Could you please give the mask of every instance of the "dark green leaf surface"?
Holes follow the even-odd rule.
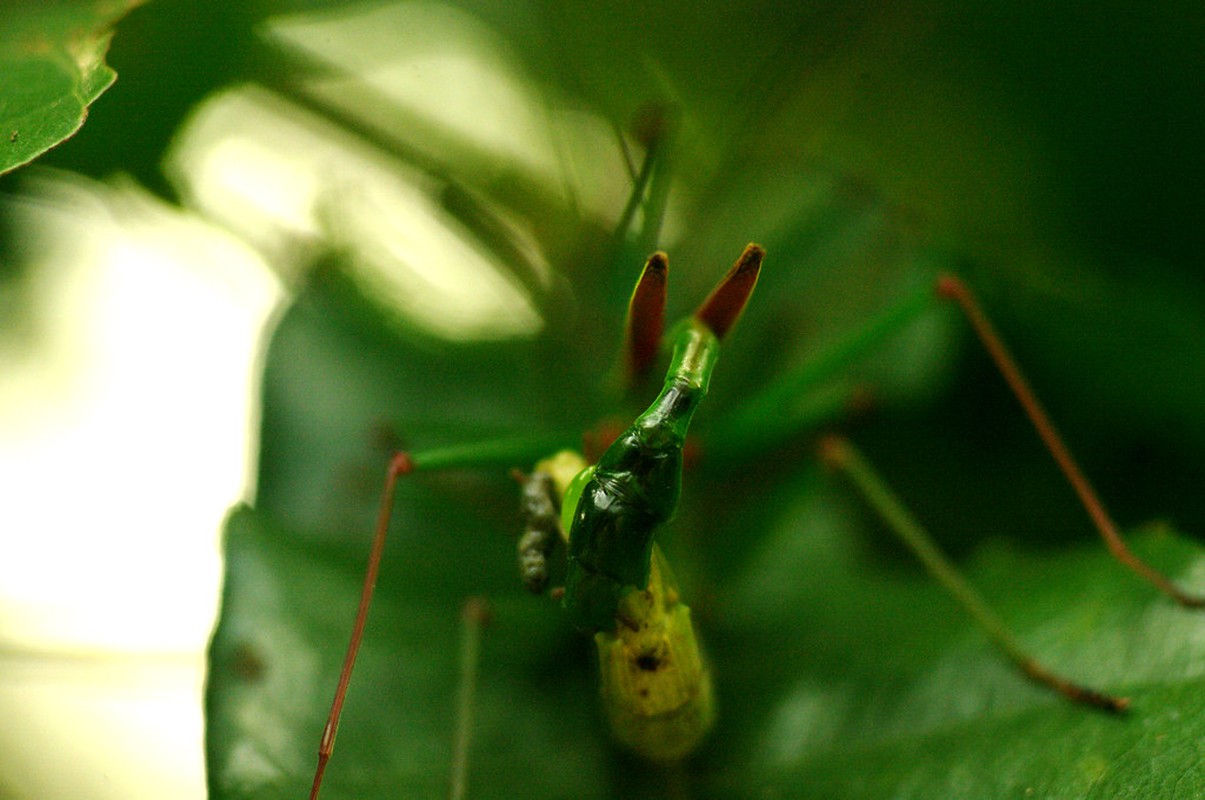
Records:
[[[35,2],[19,0],[0,7],[0,175],[29,162],[75,133],[83,125],[89,106],[112,84],[117,74],[103,61],[112,35],[111,26],[141,0],[91,0],[87,2]]]

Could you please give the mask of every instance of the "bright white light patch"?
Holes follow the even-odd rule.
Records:
[[[215,616],[220,569],[217,539],[226,509],[248,492],[258,342],[270,312],[281,298],[278,285],[251,250],[208,225],[163,205],[133,186],[115,188],[57,176],[6,206],[33,255],[32,326],[27,339],[6,339],[0,382],[0,484],[6,488],[0,510],[0,652],[0,717],[13,723],[0,728],[0,770],[7,790],[20,797],[203,797],[200,694],[204,648]]]
[[[608,229],[614,226],[631,190],[631,178],[614,124],[528,75],[501,35],[468,11],[435,3],[407,2],[301,13],[270,19],[265,27],[266,34],[284,48],[297,52],[306,62],[324,65],[304,80],[303,90],[392,142],[431,161],[474,173],[476,177],[505,175],[545,195],[545,200]]]
[[[51,202],[16,210],[22,225],[40,231],[38,242],[58,243],[47,253],[56,263],[42,265],[46,305],[34,313],[54,336],[33,346],[0,380],[0,484],[8,488],[2,511],[6,558],[0,560],[0,611],[6,636],[50,648],[191,650],[205,641],[219,569],[215,537],[226,508],[245,493],[249,409],[253,400],[253,359],[261,326],[278,292],[252,252],[208,227],[169,210],[132,188],[118,191],[57,182]],[[107,203],[97,209],[97,192]]]
[[[353,135],[283,99],[254,87],[244,87],[212,97],[193,115],[169,157],[169,172],[190,203],[258,246],[287,277],[308,261],[304,253],[326,247],[342,252],[373,299],[401,317],[407,324],[449,339],[501,339],[537,333],[542,322],[527,294],[465,227],[440,207],[436,199],[442,188],[437,180],[371,147]],[[520,225],[511,231],[533,274],[548,275],[550,268]]]
[[[352,12],[302,14],[270,20],[268,34],[312,60],[332,67],[309,79],[307,89],[433,155],[464,156],[466,146],[491,155],[494,162],[552,177],[558,171],[543,100],[521,76],[499,35],[470,14],[448,6],[422,2],[364,6]]]
[[[411,322],[449,339],[481,339],[537,333],[542,321],[523,293],[499,272],[488,254],[475,245],[474,239],[439,210],[425,193],[401,182],[385,187],[366,187],[366,191],[351,196],[338,209],[331,212],[338,231],[352,257],[353,271],[372,296]]]

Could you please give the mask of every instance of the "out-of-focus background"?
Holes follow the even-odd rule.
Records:
[[[1193,2],[1137,8],[1119,2],[1076,13],[982,5],[900,5],[660,4],[654,8],[617,3],[564,8],[558,3],[194,3],[166,0],[139,7],[118,21],[108,60],[119,74],[74,138],[0,181],[0,719],[0,795],[15,798],[201,798],[204,794],[201,693],[204,649],[215,618],[220,579],[219,532],[228,509],[255,492],[263,337],[315,263],[328,251],[355,252],[361,281],[411,327],[453,341],[509,341],[541,329],[528,286],[556,284],[550,241],[570,217],[604,231],[616,223],[630,185],[620,140],[648,99],[683,109],[676,161],[688,210],[670,208],[664,242],[718,270],[746,240],[805,224],[808,204],[881,210],[941,253],[956,253],[980,273],[1038,384],[1125,522],[1166,515],[1190,535],[1202,534],[1205,360],[1205,225],[1205,13]],[[938,467],[909,470],[904,443],[879,455],[911,491],[936,508],[975,502],[975,487],[950,503],[924,485]],[[495,239],[472,209],[492,193],[509,198]],[[1058,476],[1004,463],[1005,481],[1047,483]],[[437,181],[475,172],[481,183],[460,197]],[[1049,500],[1035,489],[1032,538],[1042,538]],[[923,460],[964,459],[982,443],[973,439],[955,452],[923,453]],[[982,367],[973,365],[963,401],[978,402]],[[817,291],[842,286],[836,267]],[[952,424],[975,425],[963,403]],[[507,261],[481,242],[506,243]]]

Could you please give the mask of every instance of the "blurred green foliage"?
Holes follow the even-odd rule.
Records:
[[[976,286],[1091,476],[1125,526],[1166,518],[1191,539],[1203,533],[1205,438],[1205,290],[1199,277],[1205,238],[1196,217],[1205,197],[1205,12],[1190,2],[1138,9],[1118,2],[1076,12],[982,4],[569,3],[455,3],[497,34],[537,96],[583,108],[623,130],[651,103],[675,107],[673,295],[688,305],[748,239],[769,248],[764,284],[722,359],[699,428],[715,427],[747,397],[941,268],[960,270]],[[1202,692],[1200,618],[1174,608],[1109,560],[984,357],[957,343],[957,321],[936,317],[854,377],[880,391],[881,407],[847,427],[923,520],[970,565],[971,576],[1043,659],[1078,678],[1134,697],[1134,712],[1119,720],[1064,705],[1013,676],[940,593],[917,575],[856,501],[812,463],[808,432],[749,461],[709,462],[691,477],[668,540],[715,662],[722,714],[718,733],[688,768],[689,797],[830,797],[1195,796],[1205,785],[1196,749]],[[42,162],[100,177],[122,170],[174,200],[160,162],[182,120],[210,93],[246,80],[267,86],[497,211],[524,218],[565,283],[537,300],[550,323],[539,339],[455,345],[391,326],[377,299],[346,283],[337,253],[313,272],[273,334],[265,363],[262,450],[256,508],[234,510],[227,533],[228,580],[207,699],[213,797],[296,797],[303,792],[349,626],[385,451],[370,436],[383,425],[416,448],[533,429],[573,435],[616,408],[605,385],[624,288],[640,264],[617,263],[608,231],[509,182],[475,161],[420,156],[359,117],[304,92],[305,81],[327,71],[269,34],[271,19],[303,10],[341,13],[340,3],[255,2],[225,7],[162,1],[134,11],[121,25],[109,58],[121,76],[79,134]],[[600,727],[586,643],[567,630],[554,609],[519,595],[510,553],[516,503],[507,476],[417,477],[401,489],[398,525],[331,772],[328,796],[442,796],[451,741],[457,609],[467,594],[489,594],[497,614],[486,643],[470,797],[653,797],[666,795],[667,777],[614,751]],[[1140,538],[1150,560],[1199,585],[1205,566],[1197,546],[1158,527]]]

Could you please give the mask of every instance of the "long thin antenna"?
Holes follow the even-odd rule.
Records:
[[[1132,552],[1123,539],[1117,527],[1055,428],[992,324],[969,288],[956,276],[944,275],[938,278],[937,289],[939,296],[953,300],[962,310],[984,347],[1012,390],[1045,445],[1074,490],[1112,554],[1122,564],[1183,606],[1193,608],[1205,607],[1205,597],[1188,593]]]

